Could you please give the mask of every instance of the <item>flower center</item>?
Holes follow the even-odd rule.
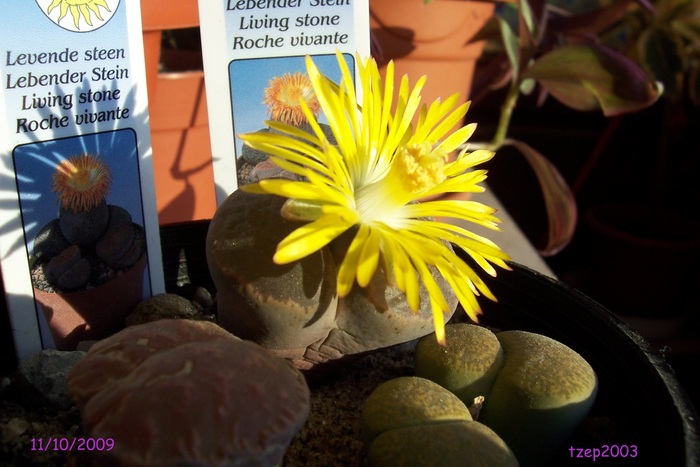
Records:
[[[423,194],[445,180],[444,167],[447,160],[447,154],[441,150],[434,150],[431,143],[426,142],[400,147],[397,151],[388,174],[381,180],[357,187],[355,194],[357,210],[364,221],[378,220],[387,222],[394,217],[399,209],[418,198]]]
[[[88,168],[83,167],[79,168],[75,167],[71,167],[71,175],[67,179],[67,183],[73,188],[77,190],[85,190],[91,187],[96,177],[92,170]]]
[[[398,149],[389,177],[393,179],[402,186],[403,190],[413,195],[419,195],[445,180],[444,169],[447,155],[444,151],[434,150],[430,143],[425,143],[405,146]]]

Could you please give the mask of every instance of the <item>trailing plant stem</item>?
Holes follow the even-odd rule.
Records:
[[[495,151],[500,148],[503,144],[507,135],[511,120],[520,92],[520,83],[516,80],[514,80],[509,88],[508,93],[502,105],[497,128],[493,138],[490,143],[491,149]]]

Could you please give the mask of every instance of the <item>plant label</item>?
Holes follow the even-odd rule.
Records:
[[[164,290],[152,164],[140,6],[139,0],[40,0],[30,1],[0,0],[0,123],[0,193],[0,260],[6,303],[17,355],[20,360],[45,347],[72,351],[80,341],[99,339],[121,329],[124,318],[139,301]]]

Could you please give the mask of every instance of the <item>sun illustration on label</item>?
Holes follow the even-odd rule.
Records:
[[[48,7],[42,8],[47,16],[57,24],[65,29],[80,32],[84,32],[96,29],[100,27],[109,20],[114,12],[115,7],[108,4],[108,0],[52,0]],[[69,12],[72,19],[72,25],[68,20],[64,20]],[[120,0],[109,0],[113,4],[118,4]]]

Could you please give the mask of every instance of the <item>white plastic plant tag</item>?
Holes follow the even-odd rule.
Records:
[[[43,348],[74,349],[79,341],[103,338],[121,328],[124,317],[140,300],[164,290],[153,174],[139,0],[0,0],[0,155],[0,259],[4,289],[18,356],[20,360]]]
[[[287,119],[289,123],[295,124],[295,113],[288,111],[271,95],[291,90],[293,94],[306,86],[304,80],[306,75],[305,56],[310,54],[322,73],[338,83],[340,74],[335,54],[338,50],[344,55],[351,69],[356,73],[355,55],[369,56],[369,0],[199,0],[200,22],[214,174],[219,204],[242,183],[255,179],[256,173],[273,172],[277,169],[255,155],[244,154],[242,141],[235,135],[266,129],[263,121],[270,119]]]

